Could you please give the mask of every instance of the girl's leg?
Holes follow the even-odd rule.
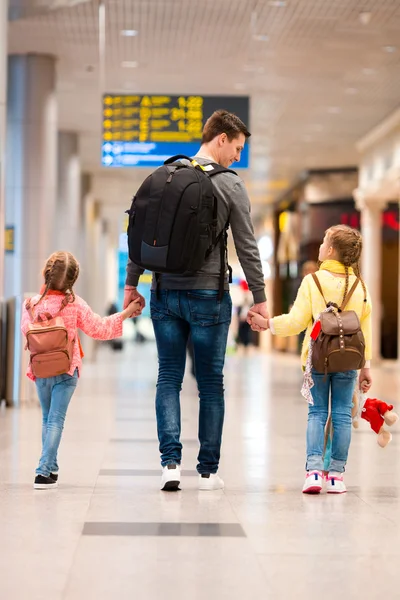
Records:
[[[325,376],[321,373],[313,372],[313,377],[314,385],[311,391],[314,404],[309,406],[307,433],[307,455],[306,470],[310,471],[314,470],[323,471],[324,433],[326,422],[328,417],[329,397],[330,384],[331,380],[330,375]]]
[[[36,473],[48,477],[57,463],[56,459],[64,425],[65,418],[69,403],[77,385],[77,371],[73,376],[66,374],[52,378],[55,382],[52,388],[50,410],[48,415],[46,437],[44,443],[42,455]]]
[[[35,383],[38,395],[42,410],[42,451],[44,445],[47,431],[47,427],[48,415],[50,410],[52,389],[54,382],[54,378],[37,378]]]
[[[336,373],[332,374],[332,419],[333,425],[332,456],[329,471],[332,472],[343,473],[346,465],[351,438],[352,410],[353,394],[356,382],[357,373],[355,370],[343,373]]]

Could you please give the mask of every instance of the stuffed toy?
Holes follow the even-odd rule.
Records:
[[[393,411],[393,406],[377,399],[370,399],[362,400],[363,396],[359,391],[355,391],[353,396],[352,413],[352,421],[354,429],[359,427],[359,416],[368,422],[372,430],[378,435],[377,442],[380,447],[384,448],[392,441],[392,434],[384,428],[384,424],[390,426],[397,422],[399,418],[397,414]],[[329,415],[325,430],[324,459],[324,471],[327,475],[331,456],[332,436],[332,424],[331,415]]]
[[[361,410],[361,417],[370,423],[370,427],[378,436],[377,442],[383,449],[392,439],[392,434],[384,428],[384,424],[390,426],[397,422],[398,418],[399,418],[397,414],[393,412],[393,405],[389,405],[386,403],[377,399],[372,399],[368,398],[365,402]]]

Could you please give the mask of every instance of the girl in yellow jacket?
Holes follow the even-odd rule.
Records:
[[[343,478],[351,439],[352,401],[357,375],[357,371],[350,371],[325,374],[312,370],[313,385],[311,392],[313,403],[309,405],[307,433],[307,445],[306,478],[303,488],[303,493],[318,493],[322,490],[324,478],[323,473],[324,431],[328,415],[330,395],[333,431],[332,452],[326,490],[331,493],[342,493],[347,491]],[[359,384],[365,393],[371,387],[372,381],[370,370],[371,348],[371,303],[369,294],[360,275],[360,261],[362,249],[362,236],[358,231],[344,225],[338,225],[327,230],[319,252],[320,269],[316,272],[326,300],[340,305],[358,276],[360,281],[347,305],[345,310],[353,310],[358,314],[365,340],[365,366],[359,373]],[[311,332],[313,323],[326,308],[324,300],[311,274],[303,279],[294,304],[289,314],[267,319],[256,313],[250,313],[253,326],[265,329],[270,329],[272,333],[281,336],[295,335],[306,329],[306,333],[302,352],[302,366],[306,367]]]

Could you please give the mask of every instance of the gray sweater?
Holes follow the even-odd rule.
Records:
[[[222,230],[229,220],[237,254],[255,303],[266,301],[264,279],[259,252],[255,238],[250,213],[250,201],[243,181],[235,173],[222,173],[215,176],[212,180],[215,193],[218,199],[218,231]],[[193,275],[161,274],[159,280],[160,289],[189,290],[212,289],[219,290],[220,264],[220,250],[218,246],[210,255],[200,270]],[[137,286],[140,275],[144,272],[141,268],[128,259],[126,285]],[[206,165],[212,162],[208,159],[196,156],[198,163]],[[229,290],[228,278],[226,278],[225,289]],[[152,289],[155,289],[154,276]]]

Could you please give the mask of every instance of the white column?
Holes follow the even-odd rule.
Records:
[[[54,245],[61,250],[66,250],[72,253],[79,261],[83,258],[80,254],[80,231],[81,209],[81,172],[78,145],[78,134],[71,132],[59,132],[58,137],[58,188],[56,208],[55,230],[56,236],[54,240]]]
[[[41,271],[50,252],[54,250],[53,241],[57,169],[57,110],[55,88],[55,58],[51,56],[30,54],[9,56],[8,69],[6,194],[6,224],[13,226],[15,231],[15,251],[5,256],[5,288],[6,296],[19,296],[25,292],[38,291],[42,281]]]
[[[7,83],[7,38],[8,16],[8,0],[3,0],[0,4],[0,299],[3,295],[4,291],[4,241],[5,219],[5,163],[6,123]]]
[[[382,302],[381,296],[382,282],[382,214],[387,205],[387,202],[371,197],[366,197],[359,189],[354,194],[356,199],[357,207],[361,212],[361,223],[363,239],[362,268],[362,275],[368,287],[372,303],[372,359],[375,363],[380,361]]]

